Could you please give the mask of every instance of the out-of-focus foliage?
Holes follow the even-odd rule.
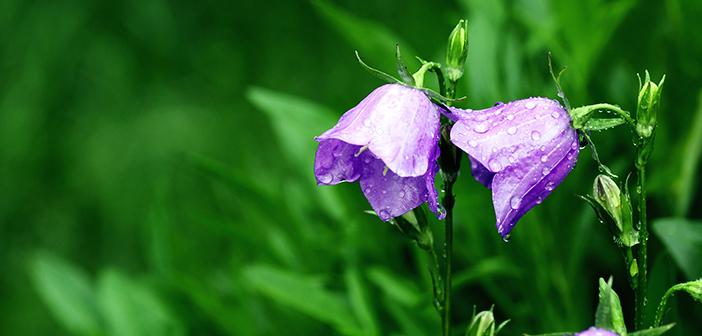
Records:
[[[608,101],[635,110],[638,73],[648,68],[655,79],[667,73],[654,155],[650,164],[650,216],[653,220],[650,302],[656,302],[670,285],[699,275],[701,227],[699,162],[702,145],[702,3],[696,1],[556,0],[370,1],[257,2],[243,1],[30,1],[0,0],[0,191],[0,335],[154,335],[195,334],[220,335],[428,335],[436,332],[438,321],[431,302],[427,257],[387,224],[362,212],[369,207],[354,184],[317,188],[311,175],[316,136],[381,82],[361,69],[353,56],[355,48],[373,66],[392,72],[395,43],[400,43],[406,63],[415,68],[414,56],[441,62],[448,34],[460,18],[468,18],[469,40],[468,65],[458,93],[469,98],[461,105],[476,108],[527,96],[556,96],[545,58],[550,50],[557,66],[568,66],[562,82],[572,106]],[[524,217],[508,244],[497,236],[488,192],[463,171],[457,187],[454,319],[460,332],[470,319],[474,307],[493,310],[496,320],[512,319],[502,332],[506,335],[561,330],[581,330],[593,324],[599,278],[613,275],[626,320],[632,321],[632,294],[626,285],[625,269],[607,231],[575,195],[588,193],[597,170],[586,149],[572,174],[544,203]],[[593,135],[602,156],[617,173],[624,173],[633,162],[629,136],[623,128]],[[670,302],[665,322],[678,322],[670,334],[681,335],[700,329],[701,307],[683,296]],[[435,235],[441,237],[442,225],[432,222]]]

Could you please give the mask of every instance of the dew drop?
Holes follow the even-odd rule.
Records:
[[[544,175],[544,176],[549,174],[550,173],[550,169],[548,167],[544,167],[542,170],[542,175]]]
[[[496,159],[491,159],[488,163],[490,169],[495,172],[501,170],[502,166],[500,162]]]
[[[378,214],[380,218],[385,219],[389,218],[390,216],[389,212],[387,210],[383,209],[384,210],[380,210],[380,212]]]
[[[509,114],[507,117],[507,120],[512,120],[514,119],[514,115],[513,114]]]
[[[516,158],[512,155],[511,154],[508,158],[510,162],[511,163],[512,163],[516,162]]]
[[[364,193],[369,194],[371,192],[371,188],[369,187],[367,187],[364,189]]]
[[[333,179],[333,177],[330,173],[326,173],[319,176],[318,178],[321,183],[326,184],[330,183]]]
[[[409,158],[409,155],[405,155],[404,158],[405,160],[409,160],[410,156]]]
[[[489,128],[488,124],[484,123],[480,123],[476,125],[475,125],[473,130],[478,133],[483,133],[487,132]]]
[[[517,209],[519,208],[521,201],[521,197],[515,196],[510,199],[510,204],[511,208],[516,210]]]
[[[495,110],[494,115],[497,116],[501,114],[504,110],[504,108],[499,108]]]
[[[525,105],[526,108],[529,109],[533,109],[536,105],[536,103],[532,101],[528,101]]]
[[[557,119],[561,116],[560,115],[557,111],[555,111],[551,113],[551,116],[556,119]]]
[[[398,195],[400,198],[404,198],[405,194],[405,193],[404,191],[400,191]]]
[[[543,155],[540,160],[544,163],[548,161],[548,157],[547,155]]]
[[[543,200],[544,199],[540,196],[539,196],[536,201],[536,204],[541,204]]]
[[[541,135],[539,131],[534,130],[533,132],[532,130],[531,136],[532,140],[534,140],[536,141],[540,139]]]
[[[551,181],[546,184],[545,189],[548,191],[552,191],[554,188],[554,183]]]
[[[516,127],[510,127],[509,129],[508,127],[507,133],[511,135],[512,135],[516,134],[517,130]]]
[[[478,143],[476,142],[478,141],[472,140],[471,140],[467,143],[472,147],[476,147]]]

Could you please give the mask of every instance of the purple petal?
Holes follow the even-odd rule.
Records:
[[[425,176],[411,177],[401,177],[389,170],[384,174],[385,166],[382,160],[377,158],[366,150],[360,157],[363,163],[363,171],[360,180],[360,185],[365,196],[374,210],[383,221],[387,221],[394,217],[397,217],[419,206],[425,202],[429,202],[430,208],[436,212],[437,202],[437,195],[433,183],[433,178],[438,168],[434,165]]]
[[[618,334],[614,332],[604,329],[602,329],[594,327],[591,327],[581,332],[575,334],[574,336],[618,336]]]
[[[334,185],[343,182],[352,182],[357,180],[361,174],[362,168],[361,160],[356,155],[361,147],[356,145],[351,145],[339,140],[331,139],[329,140],[322,140],[319,144],[315,158],[314,170],[316,179],[319,185]]]
[[[461,117],[451,129],[451,139],[454,144],[463,150],[476,162],[473,173],[480,182],[492,189],[498,231],[504,238],[508,235],[518,220],[530,209],[537,204],[541,203],[568,174],[577,160],[578,151],[577,134],[570,124],[570,119],[566,111],[555,101],[544,98],[531,98],[504,104],[500,104],[484,110],[454,112]],[[495,174],[490,185],[485,182],[489,176],[483,169]]]
[[[488,170],[488,169],[475,159],[469,156],[469,159],[471,164],[471,168],[472,176],[479,182],[489,189],[491,189],[491,186],[495,173]]]
[[[343,115],[336,126],[319,136],[316,140],[337,139],[353,145],[368,146],[369,150],[384,162],[387,167],[398,175],[403,177],[424,176],[430,165],[430,158],[438,142],[439,112],[437,108],[422,91],[396,84],[387,84],[376,89],[355,107],[350,110]]]

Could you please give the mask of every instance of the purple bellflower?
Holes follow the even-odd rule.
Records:
[[[434,186],[434,179],[438,169],[440,114],[439,110],[422,91],[397,84],[388,84],[377,88],[356,106],[345,113],[334,127],[314,139],[319,142],[315,159],[314,172],[318,185],[333,185],[343,182],[352,182],[359,180],[362,191],[377,215],[384,221],[397,217],[427,202],[429,207],[442,220],[444,216],[438,205],[438,195]]]
[[[578,135],[571,125],[571,119],[565,109],[556,101],[545,98],[529,98],[504,104],[499,103],[490,108],[472,111],[450,108],[456,123],[452,128],[450,136],[453,143],[468,154],[471,162],[473,176],[482,184],[491,189],[498,233],[506,239],[517,222],[526,212],[544,200],[565,178],[574,166],[579,152]]]
[[[575,334],[574,336],[620,336],[616,333],[605,329],[602,329],[594,327],[590,327],[590,328]]]

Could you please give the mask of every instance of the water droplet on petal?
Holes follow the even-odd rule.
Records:
[[[371,192],[371,188],[369,187],[367,187],[364,189],[364,193],[369,194]]]
[[[502,166],[500,162],[496,159],[491,159],[488,163],[490,169],[495,172],[501,170]]]
[[[398,195],[400,199],[401,198],[404,198],[405,194],[405,193],[404,191],[400,191]]]
[[[509,114],[507,117],[507,120],[512,120],[514,119],[514,115],[513,114]]]
[[[502,105],[505,103],[501,102],[496,102],[493,106],[493,107]]]
[[[378,214],[381,219],[386,219],[390,218],[390,215],[388,211],[384,209],[382,210],[380,210],[380,212]]]
[[[536,105],[536,103],[532,101],[528,101],[525,105],[526,108],[529,109],[533,109]]]
[[[548,161],[548,157],[547,155],[543,155],[540,160],[544,163]]]
[[[516,162],[516,158],[512,155],[511,154],[508,158],[510,162],[511,163],[512,163]]]
[[[532,130],[531,136],[532,140],[534,140],[536,141],[540,139],[541,135],[539,131],[534,130],[533,132]]]
[[[517,130],[516,127],[510,127],[509,129],[508,127],[507,133],[511,135],[512,135],[516,134]]]
[[[542,170],[542,174],[544,175],[548,175],[550,171],[551,170],[547,167],[544,167]]]
[[[546,184],[545,189],[548,191],[552,191],[554,188],[554,183],[551,181]]]
[[[487,132],[489,128],[488,124],[484,123],[480,123],[475,125],[473,130],[478,133],[483,133]]]
[[[501,114],[503,112],[504,108],[499,108],[494,111],[494,115],[497,116]]]
[[[471,140],[467,143],[472,147],[476,147],[478,143],[476,142],[478,141],[472,140]]]
[[[321,183],[326,184],[332,182],[333,178],[333,177],[330,173],[327,173],[320,175],[318,178]]]
[[[513,196],[510,200],[510,204],[511,208],[516,210],[517,209],[519,208],[521,201],[521,197],[515,196]]]
[[[558,119],[560,117],[560,113],[556,112],[558,111],[553,111],[551,114],[552,117],[556,119]]]
[[[541,204],[543,200],[544,199],[540,196],[539,196],[536,201],[536,204]]]

